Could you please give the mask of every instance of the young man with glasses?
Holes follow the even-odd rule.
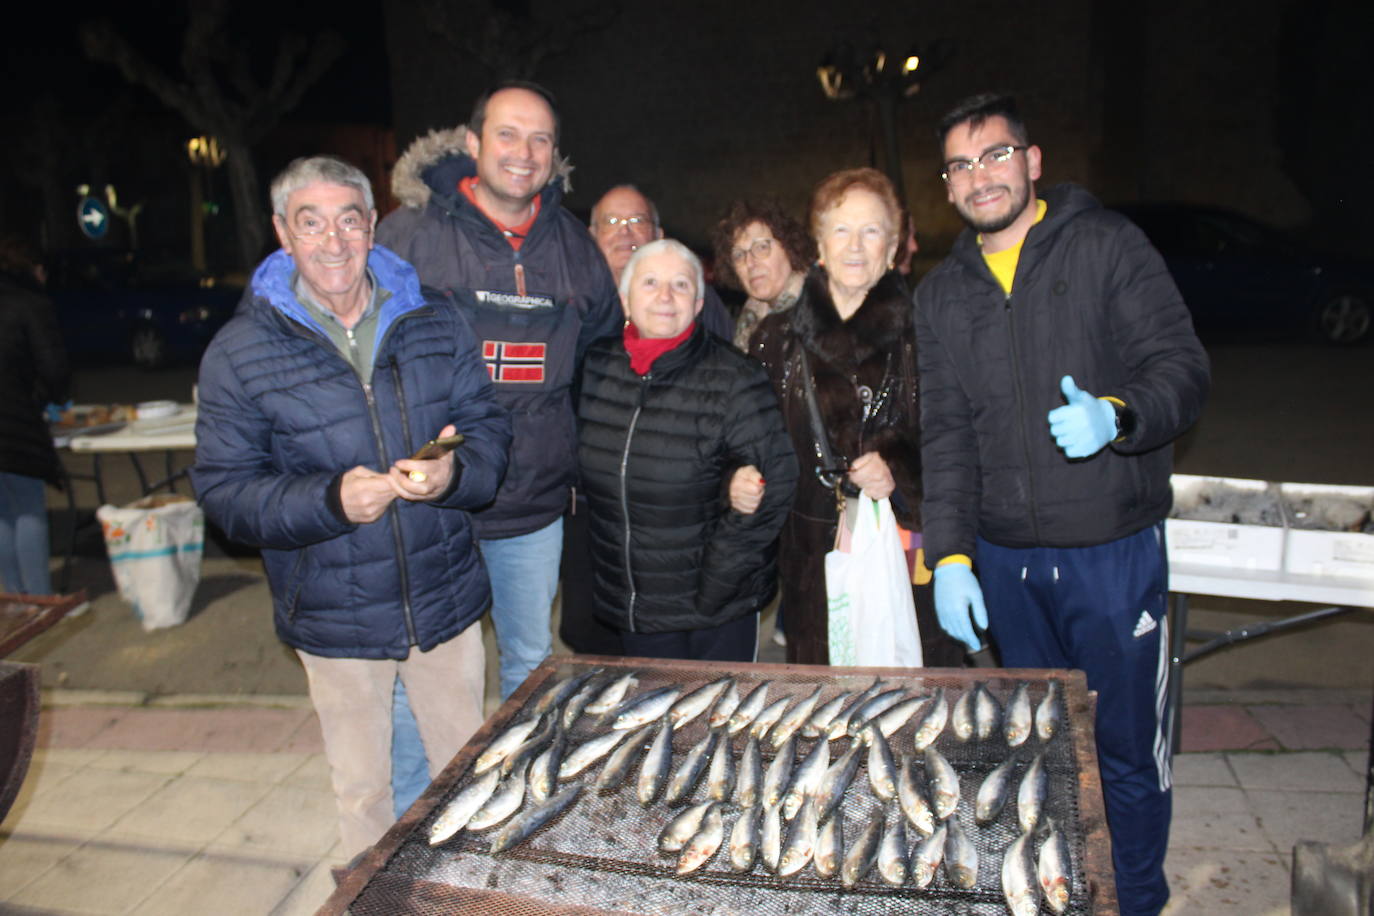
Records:
[[[273,220],[282,248],[258,266],[236,316],[215,336],[201,364],[193,485],[207,515],[234,541],[260,546],[271,589],[277,633],[301,658],[321,728],[340,815],[341,850],[349,858],[376,842],[393,821],[390,752],[393,684],[405,682],[435,775],[481,724],[485,658],[478,624],[490,595],[469,512],[490,502],[505,471],[511,432],[509,417],[496,401],[472,333],[449,299],[422,288],[413,268],[371,240],[376,219],[370,183],[359,169],[329,156],[294,161],[272,184]],[[461,457],[408,458],[431,438],[463,433]]]
[[[1164,873],[1171,800],[1166,708],[1167,652],[1167,573],[1162,524],[1170,508],[1171,443],[1198,417],[1209,386],[1209,367],[1185,306],[1160,257],[1137,228],[1076,185],[1062,184],[1037,197],[1043,158],[1008,96],[978,95],[960,104],[939,123],[947,196],[968,225],[945,260],[924,279],[914,296],[922,389],[923,531],[928,556],[936,558],[935,601],[941,625],[974,650],[981,644],[973,624],[988,628],[1005,667],[1080,668],[1099,697],[1096,734],[1122,914],[1158,914],[1169,897]]]

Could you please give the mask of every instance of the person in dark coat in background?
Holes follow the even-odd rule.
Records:
[[[20,239],[8,237],[0,241],[0,585],[5,591],[32,594],[52,594],[45,483],[61,484],[61,468],[44,415],[45,404],[66,402],[70,377],[68,361],[52,303],[41,292],[45,274],[32,247]]]
[[[788,511],[797,477],[797,464],[764,369],[696,321],[703,305],[701,262],[682,243],[661,239],[637,249],[623,271],[619,290],[629,319],[622,336],[595,343],[586,358],[579,404],[581,469],[588,498],[595,576],[594,600],[596,616],[620,632],[624,654],[649,657],[749,661],[756,659],[759,613],[774,595],[776,538]],[[741,512],[731,508],[728,491],[738,469],[751,467],[768,481],[764,492]]]
[[[829,664],[828,625],[824,557],[836,544],[838,520],[836,480],[849,497],[863,491],[875,500],[889,497],[898,523],[915,534],[920,531],[921,480],[918,376],[909,293],[893,263],[900,241],[901,209],[888,178],[866,167],[838,172],[821,181],[813,194],[809,222],[820,251],[820,264],[807,276],[799,302],[790,310],[766,316],[752,336],[749,352],[766,366],[782,405],[784,419],[803,468],[795,502],[782,533],[780,564],[782,604],[786,609],[788,662]],[[920,564],[914,592],[924,660],[928,666],[960,666],[963,650],[943,632],[935,618],[929,571]],[[806,395],[810,384],[836,467],[823,467]]]

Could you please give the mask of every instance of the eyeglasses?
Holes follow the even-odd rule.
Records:
[[[642,225],[646,225],[650,223],[650,218],[646,216],[635,216],[623,217],[611,215],[601,218],[600,224],[610,229],[616,229],[622,226],[633,228]]]
[[[747,248],[736,248],[731,251],[731,261],[736,264],[742,264],[750,254],[756,261],[765,261],[770,257],[775,239],[765,237],[754,240]]]
[[[334,237],[344,241],[357,241],[367,237],[372,228],[365,225],[349,225],[330,230],[309,229],[291,232],[292,237],[303,243],[315,245],[323,244],[326,238]]]
[[[1007,164],[1016,152],[1027,150],[1027,146],[1007,145],[992,148],[970,159],[954,159],[945,163],[941,176],[947,183],[971,177],[975,167],[998,169]]]

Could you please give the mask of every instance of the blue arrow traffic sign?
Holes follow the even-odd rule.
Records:
[[[109,221],[109,213],[106,204],[94,197],[87,196],[80,200],[77,210],[77,218],[79,227],[86,236],[92,239],[100,239],[107,233]]]

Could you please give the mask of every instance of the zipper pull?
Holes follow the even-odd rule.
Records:
[[[514,267],[514,275],[516,286],[517,294],[523,298],[526,294],[525,271],[522,263],[517,262]]]

